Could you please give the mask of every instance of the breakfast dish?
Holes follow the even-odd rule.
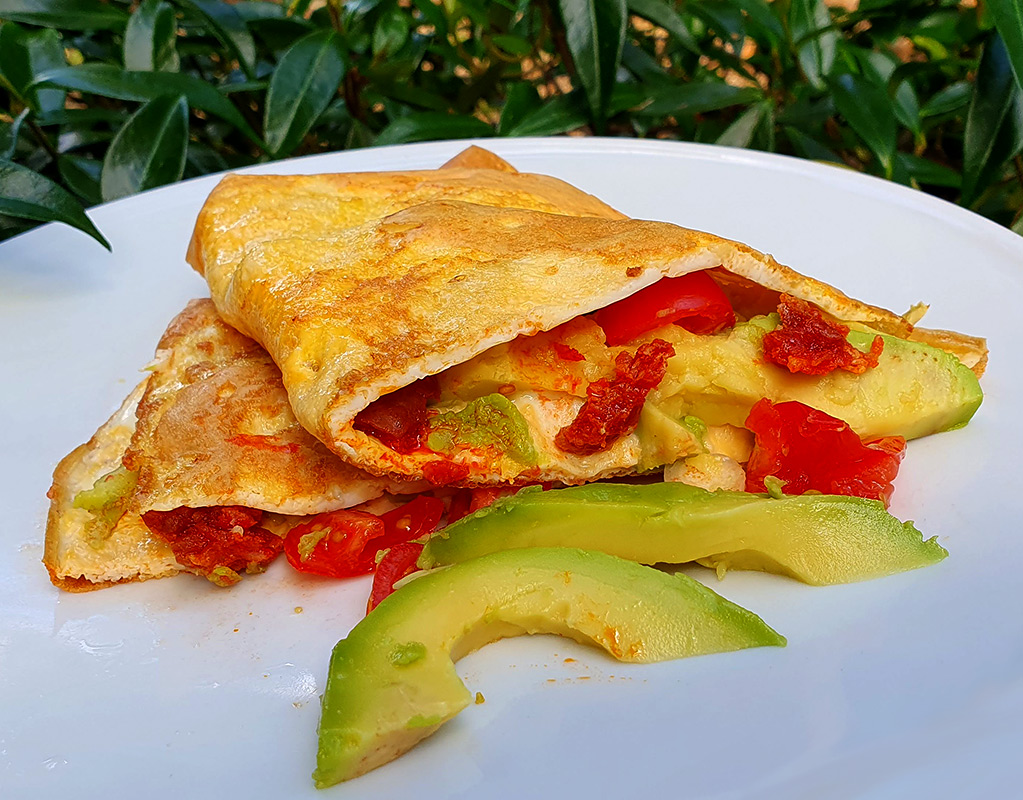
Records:
[[[331,793],[391,798],[425,784],[440,795],[486,797],[514,793],[670,792],[681,770],[693,795],[725,793],[739,797],[814,794],[836,780],[865,795],[888,786],[938,794],[963,780],[995,795],[1011,792],[1011,775],[997,756],[1020,741],[1006,705],[982,699],[1005,680],[1006,647],[1018,634],[1009,609],[1019,605],[1011,570],[1019,552],[1009,524],[1018,504],[1005,448],[1014,424],[1005,398],[1018,395],[1006,297],[1021,287],[1009,255],[1020,252],[1004,231],[932,199],[848,173],[761,154],[649,142],[498,142],[498,151],[522,169],[558,174],[636,217],[662,217],[757,245],[858,296],[903,309],[921,296],[932,302],[935,325],[991,335],[992,351],[984,406],[967,428],[909,444],[891,511],[939,541],[952,554],[936,566],[868,583],[816,589],[772,576],[730,573],[720,585],[706,569],[682,570],[763,617],[790,645],[639,667],[619,666],[597,652],[550,639],[504,643],[458,666],[468,689],[485,691],[457,722],[399,760]],[[55,798],[96,786],[122,794],[158,773],[154,797],[201,793],[231,768],[233,785],[250,797],[315,796],[309,776],[328,648],[360,619],[370,580],[309,580],[276,562],[267,574],[223,592],[202,580],[151,581],[79,597],[60,596],[48,583],[29,540],[44,509],[39,489],[60,455],[116,406],[110,389],[145,361],[165,321],[202,290],[180,265],[180,252],[213,181],[171,187],[94,212],[116,251],[61,261],[76,246],[72,234],[52,229],[3,244],[5,264],[23,265],[2,300],[8,363],[18,380],[4,410],[14,424],[4,483],[14,524],[25,542],[2,553],[0,630],[5,786],[16,793]],[[262,167],[282,171],[404,170],[442,164],[458,147],[440,144],[355,153]],[[49,356],[34,367],[14,344],[27,339]],[[592,761],[629,763],[628,772],[579,770]],[[78,390],[75,404],[55,393],[55,377]],[[45,300],[37,289],[58,280],[61,290]],[[1003,285],[983,299],[970,287]],[[825,203],[838,219],[812,217]],[[93,732],[98,718],[109,721],[100,737]],[[118,714],[123,696],[136,698]]]

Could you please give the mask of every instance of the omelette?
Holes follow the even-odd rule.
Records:
[[[43,560],[55,585],[71,591],[83,591],[126,581],[164,577],[184,571],[196,572],[224,585],[235,582],[239,571],[258,571],[280,552],[280,538],[300,517],[357,505],[391,491],[404,491],[410,488],[365,473],[339,459],[299,425],[291,410],[276,366],[263,348],[221,321],[209,299],[194,300],[173,320],[161,340],[146,376],[90,441],[74,450],[55,469]],[[196,545],[196,530],[181,530],[181,518],[203,514],[206,551]],[[237,523],[231,542],[209,547],[209,539],[229,535]],[[209,531],[228,519],[227,531]],[[225,518],[225,509],[233,509],[235,517]]]
[[[369,473],[464,487],[554,481],[569,484],[647,472],[712,454],[738,464],[750,456],[751,437],[742,425],[757,400],[799,401],[846,421],[864,438],[921,436],[966,422],[981,402],[976,379],[986,364],[986,344],[974,336],[915,328],[907,317],[858,301],[745,245],[668,223],[629,219],[581,193],[543,194],[541,177],[486,169],[487,180],[468,191],[468,174],[460,167],[447,176],[419,172],[264,178],[246,195],[228,179],[213,192],[201,213],[189,251],[190,264],[206,277],[219,311],[228,322],[266,347],[282,370],[284,383],[298,420],[333,451]],[[660,282],[696,274],[706,276],[726,298],[736,318],[729,329],[696,334],[672,323],[623,341],[609,344],[597,317]],[[783,302],[804,303],[824,319],[844,327],[864,351],[880,345],[877,368],[810,378],[764,362],[762,339],[778,327]],[[594,392],[617,392],[655,360],[660,377],[645,389],[647,401],[631,408],[629,424],[581,437],[601,441],[565,446],[574,422],[593,414]],[[409,445],[386,433],[396,414],[417,416],[421,434]],[[273,223],[290,194],[296,198],[288,231]],[[526,191],[493,192],[496,183]],[[718,485],[736,489],[735,478]]]

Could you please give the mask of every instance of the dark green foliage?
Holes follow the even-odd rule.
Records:
[[[88,205],[190,177],[296,155],[358,147],[445,138],[593,133],[705,142],[772,151],[840,164],[925,189],[1022,232],[1023,182],[1023,0],[992,0],[972,8],[953,0],[863,0],[851,11],[816,0],[453,0],[282,0],[133,0],[0,0],[0,240],[40,221],[60,220],[99,237],[83,211]]]

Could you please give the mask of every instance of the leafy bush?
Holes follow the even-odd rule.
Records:
[[[100,237],[82,208],[188,177],[305,153],[441,138],[589,133],[712,142],[840,163],[938,194],[1023,232],[1019,209],[1023,206],[1023,12],[1019,0],[858,0],[706,0],[681,4],[660,0],[332,0],[244,0],[232,4],[210,0],[0,0],[0,239],[44,220],[61,220]]]

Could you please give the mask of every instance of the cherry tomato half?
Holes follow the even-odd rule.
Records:
[[[654,284],[594,313],[592,318],[604,331],[607,345],[614,346],[624,344],[649,331],[674,322],[692,333],[711,334],[735,324],[735,315],[730,303],[722,290],[704,270],[673,278],[663,278]]]
[[[299,571],[337,578],[351,577],[372,572],[374,568],[376,549],[366,547],[370,541],[386,535],[386,526],[382,519],[372,514],[350,510],[339,510],[318,515],[312,519],[296,526],[289,531],[284,540],[284,551],[289,563]]]
[[[374,555],[381,550],[428,535],[435,531],[444,513],[444,502],[439,498],[427,495],[419,495],[411,501],[382,515],[381,518],[385,525],[386,533],[381,539],[369,541],[368,546],[373,549]]]

